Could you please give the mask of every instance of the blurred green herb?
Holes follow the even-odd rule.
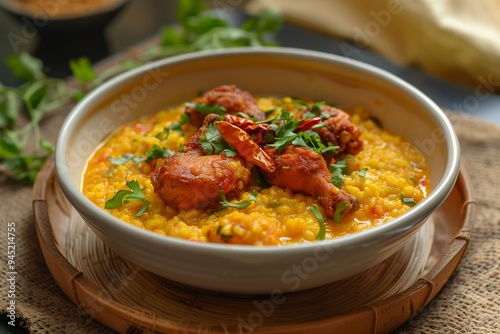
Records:
[[[347,203],[343,201],[337,207],[334,213],[334,221],[339,224],[341,224],[343,210],[344,212],[347,208]]]
[[[15,76],[24,82],[20,87],[8,87],[0,84],[0,172],[6,172],[21,183],[31,185],[48,157],[53,151],[52,145],[41,137],[40,122],[51,112],[64,105],[70,105],[82,99],[88,92],[115,75],[157,59],[196,51],[245,46],[264,46],[275,45],[271,37],[282,26],[282,18],[280,12],[269,10],[263,12],[260,16],[251,18],[239,27],[233,27],[226,21],[220,18],[215,11],[210,11],[201,0],[178,0],[177,17],[180,25],[173,27],[167,27],[162,31],[160,43],[134,55],[119,63],[99,73],[95,72],[88,58],[83,57],[70,61],[69,66],[75,79],[75,85],[69,86],[66,80],[48,77],[45,73],[42,61],[26,53],[11,56],[6,59],[6,64]],[[168,130],[183,131],[178,127]]]
[[[311,211],[314,215],[318,221],[319,225],[319,230],[315,238],[315,240],[324,240],[325,238],[326,232],[325,223],[324,219],[319,210],[318,206],[314,203],[310,208]]]
[[[330,164],[329,169],[332,175],[331,180],[332,184],[336,186],[336,187],[340,187],[343,183],[345,176],[349,174],[349,171],[347,163],[348,161],[352,161],[355,159],[351,158],[345,158],[340,160],[335,163]],[[364,171],[362,177],[364,177]]]
[[[226,157],[232,157],[236,156],[237,152],[230,144],[226,142],[212,122],[208,127],[208,128],[203,138],[199,142],[206,155],[208,155],[224,153]]]
[[[415,206],[417,203],[414,198],[408,198],[403,196],[405,195],[401,194],[400,197],[402,204],[407,205],[411,207]]]

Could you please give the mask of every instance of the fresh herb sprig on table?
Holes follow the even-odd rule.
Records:
[[[46,76],[42,62],[26,53],[10,56],[5,63],[16,76],[24,82],[20,87],[10,87],[0,84],[0,172],[9,174],[16,180],[23,184],[32,185],[48,156],[53,153],[53,145],[41,137],[40,123],[47,115],[65,105],[71,105],[83,98],[88,92],[115,75],[157,59],[197,51],[244,46],[263,46],[276,45],[268,37],[276,32],[282,24],[282,17],[278,11],[265,11],[260,16],[248,19],[241,27],[233,27],[225,20],[219,17],[216,12],[207,11],[202,0],[179,0],[177,14],[179,26],[165,28],[162,32],[160,42],[144,51],[136,53],[125,60],[99,73],[95,72],[88,58],[84,57],[70,61],[69,66],[77,83],[70,87],[66,80]]]

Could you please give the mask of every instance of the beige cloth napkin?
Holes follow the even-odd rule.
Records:
[[[485,80],[492,82],[499,81],[495,88],[500,91],[500,15],[500,0],[370,0],[309,0],[305,1],[295,0],[251,0],[247,6],[249,12],[255,13],[266,7],[275,7],[281,9],[287,21],[346,40],[354,42],[355,48],[349,47],[347,43],[341,46],[344,56],[353,57],[363,49],[369,48],[398,63],[417,66],[433,74],[474,87]]]

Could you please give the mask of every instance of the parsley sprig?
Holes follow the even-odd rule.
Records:
[[[282,151],[288,144],[305,147],[322,154],[331,151],[335,152],[339,147],[329,143],[327,145],[323,144],[317,132],[311,130],[305,131],[298,131],[300,126],[304,121],[304,119],[300,120],[291,115],[289,111],[283,109],[279,115],[273,119],[269,128],[275,132],[274,142],[266,145],[271,147],[275,147],[278,151]]]
[[[132,190],[120,190],[109,200],[105,204],[105,209],[112,209],[120,207],[125,204],[131,201],[139,201],[144,203],[135,215],[137,217],[142,216],[149,206],[149,201],[146,200],[143,191],[146,187],[141,187],[137,180],[131,180],[126,182],[127,187]]]
[[[412,207],[416,205],[417,203],[414,198],[406,197],[405,198],[403,194],[401,194],[400,197],[402,204],[408,205],[408,206]]]
[[[254,202],[260,205],[264,205],[257,199],[258,194],[259,194],[257,190],[253,190],[249,197],[249,200],[240,201],[240,202],[233,203],[227,200],[224,190],[220,190],[219,192],[221,199],[219,203],[223,206],[221,208],[212,212],[212,213],[216,213],[224,210],[227,208],[234,208],[240,210],[244,209]]]
[[[238,152],[228,143],[224,140],[222,136],[213,123],[209,125],[207,130],[204,136],[199,142],[206,155],[218,154],[223,153],[228,157],[234,157]]]
[[[349,171],[347,163],[348,161],[352,161],[355,159],[351,158],[346,158],[342,159],[337,161],[337,162],[330,164],[329,169],[332,175],[331,180],[332,184],[336,186],[337,187],[339,187],[343,184],[345,176],[349,174]]]
[[[74,89],[67,86],[64,80],[47,77],[43,72],[43,66],[42,62],[26,53],[7,57],[6,64],[16,76],[25,82],[19,87],[8,87],[0,84],[0,162],[13,177],[22,184],[32,184],[38,172],[42,167],[46,159],[53,151],[53,145],[42,138],[39,125],[42,119],[52,111],[66,104]]]
[[[165,127],[162,131],[158,133],[155,137],[161,140],[167,140],[169,136],[172,132],[176,132],[180,134],[182,136],[186,135],[185,134],[182,128],[183,125],[189,123],[190,121],[188,114],[184,113],[182,113],[178,121],[174,122],[172,122],[169,126]]]

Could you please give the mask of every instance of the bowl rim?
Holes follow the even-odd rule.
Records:
[[[433,101],[414,86],[385,70],[360,61],[319,51],[285,47],[238,47],[239,48],[201,51],[162,59],[123,73],[109,80],[91,92],[74,107],[66,118],[60,130],[56,144],[55,157],[56,173],[64,193],[71,203],[78,203],[77,211],[90,212],[97,221],[105,221],[117,231],[126,235],[134,234],[134,238],[158,245],[167,243],[174,247],[191,251],[196,250],[206,253],[231,250],[232,254],[261,254],[312,251],[319,246],[331,248],[358,247],[366,247],[399,232],[414,228],[421,220],[411,222],[412,216],[427,217],[446,199],[453,188],[459,173],[460,161],[460,151],[458,139],[452,126],[446,115]],[[270,245],[260,246],[193,242],[193,241],[158,234],[152,231],[140,229],[117,218],[100,208],[83,195],[78,187],[69,176],[69,171],[66,165],[66,153],[65,144],[87,108],[91,108],[101,98],[121,84],[154,69],[205,58],[248,54],[290,57],[329,62],[379,77],[402,90],[425,108],[440,127],[446,140],[447,152],[447,162],[442,178],[426,198],[406,213],[382,225],[356,233],[332,239],[282,246]]]

